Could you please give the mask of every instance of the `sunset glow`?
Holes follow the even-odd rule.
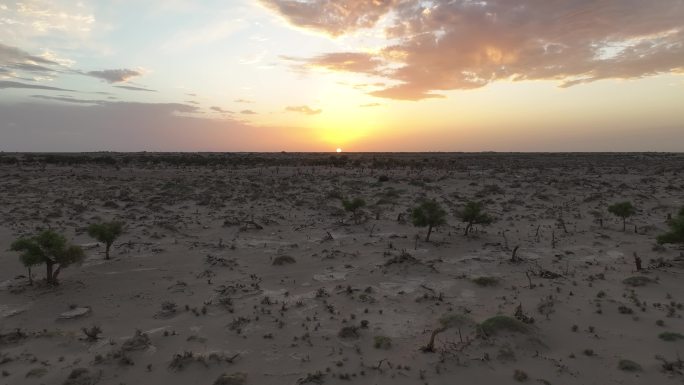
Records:
[[[187,1],[149,1],[132,7],[126,2],[28,0],[0,2],[0,151],[79,151],[102,150],[135,151],[322,151],[339,146],[361,151],[681,151],[684,128],[684,6],[678,0],[636,3],[615,0],[554,2],[464,1],[297,1],[289,0]]]

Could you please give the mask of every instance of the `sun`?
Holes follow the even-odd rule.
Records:
[[[337,148],[336,151],[337,153],[341,153],[342,151],[342,149],[341,148]]]

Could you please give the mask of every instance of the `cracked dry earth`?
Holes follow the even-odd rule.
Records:
[[[349,155],[348,162],[297,167],[291,159],[316,155],[292,154],[282,165],[211,167],[139,163],[114,166],[89,163],[66,165],[36,162],[0,165],[0,384],[420,384],[684,384],[680,354],[684,354],[684,313],[682,248],[675,245],[658,246],[654,238],[667,229],[666,218],[684,205],[684,156],[663,154],[489,155],[438,154],[376,155],[405,162],[377,165],[375,154]],[[86,261],[63,270],[59,287],[43,283],[44,267],[33,268],[36,284],[28,286],[25,270],[9,246],[14,239],[50,227],[85,249]],[[423,198],[435,199],[447,212],[447,224],[434,229],[429,243],[424,241],[426,229],[412,226],[409,211]],[[112,260],[104,260],[104,248],[86,234],[86,225],[104,220],[123,220],[126,230],[112,248]],[[456,214],[469,200],[481,201],[496,221],[467,235]],[[638,209],[622,232],[622,221],[606,212],[609,203],[630,200]],[[355,216],[343,210],[340,197],[365,199],[366,205]],[[643,271],[635,271],[634,252],[645,262]],[[433,353],[422,351],[436,330]],[[89,340],[84,331],[96,326],[102,331]],[[517,262],[509,261],[516,247]]]

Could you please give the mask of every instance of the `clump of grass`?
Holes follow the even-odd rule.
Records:
[[[275,258],[274,259],[272,265],[276,266],[280,266],[288,264],[292,264],[296,263],[296,261],[293,257],[285,255],[282,255]]]
[[[508,316],[500,315],[489,318],[479,325],[479,334],[486,336],[498,334],[498,332],[505,331],[517,333],[527,333],[531,330],[527,325],[522,322]]]
[[[663,332],[658,335],[658,336],[661,340],[669,342],[672,342],[677,341],[681,339],[684,339],[684,335],[681,334],[676,332]]]
[[[626,359],[621,359],[618,364],[618,368],[623,371],[632,372],[642,371],[642,367],[637,363],[633,361]]]
[[[653,280],[648,277],[642,276],[633,276],[627,278],[623,280],[623,284],[634,287],[646,286],[647,285],[654,282]]]
[[[247,380],[247,375],[244,373],[234,373],[229,375],[227,374],[223,374],[215,381],[213,385],[244,385]]]
[[[478,285],[483,287],[494,286],[498,285],[499,281],[500,281],[499,278],[495,277],[487,276],[482,276],[480,277],[474,278],[473,277],[472,282]]]
[[[356,326],[344,326],[338,333],[338,337],[342,339],[356,339],[360,338],[359,328]]]
[[[521,370],[516,369],[513,376],[514,380],[518,381],[519,382],[523,382],[527,381],[528,377],[527,373]]]
[[[392,344],[392,341],[390,337],[384,336],[375,336],[374,339],[374,348],[379,349],[387,350],[391,348]]]

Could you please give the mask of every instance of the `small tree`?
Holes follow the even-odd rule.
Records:
[[[626,219],[636,213],[636,210],[632,203],[628,201],[619,202],[612,205],[608,207],[608,212],[623,219],[623,232],[626,231]]]
[[[351,200],[344,199],[342,200],[342,204],[345,210],[352,213],[352,214],[356,223],[357,219],[358,221],[358,210],[361,208],[365,207],[366,203],[363,199],[357,197]]]
[[[118,222],[103,222],[105,223],[91,224],[88,228],[88,234],[100,242],[104,243],[106,248],[105,251],[105,259],[109,260],[111,246],[116,239],[121,235],[123,231],[123,227],[122,223]]]
[[[433,228],[442,225],[446,224],[446,213],[437,202],[433,200],[423,202],[418,206],[412,210],[411,215],[413,225],[419,227],[428,227],[428,231],[426,237],[426,242],[428,242]]]
[[[47,269],[46,278],[47,283],[55,285],[58,284],[58,277],[62,268],[65,268],[72,264],[81,262],[84,257],[84,251],[78,246],[69,244],[65,237],[51,230],[46,230],[35,236],[18,238],[11,245],[11,250],[20,252],[20,261],[28,268],[45,263]]]
[[[483,211],[483,204],[480,202],[468,202],[464,208],[464,209],[459,212],[458,215],[461,220],[467,224],[465,230],[464,235],[467,236],[472,228],[473,225],[480,224],[490,224],[494,219]]]
[[[657,237],[657,241],[659,244],[672,243],[684,243],[684,207],[682,207],[678,214],[675,218],[669,220],[668,224],[670,228],[670,231]]]

